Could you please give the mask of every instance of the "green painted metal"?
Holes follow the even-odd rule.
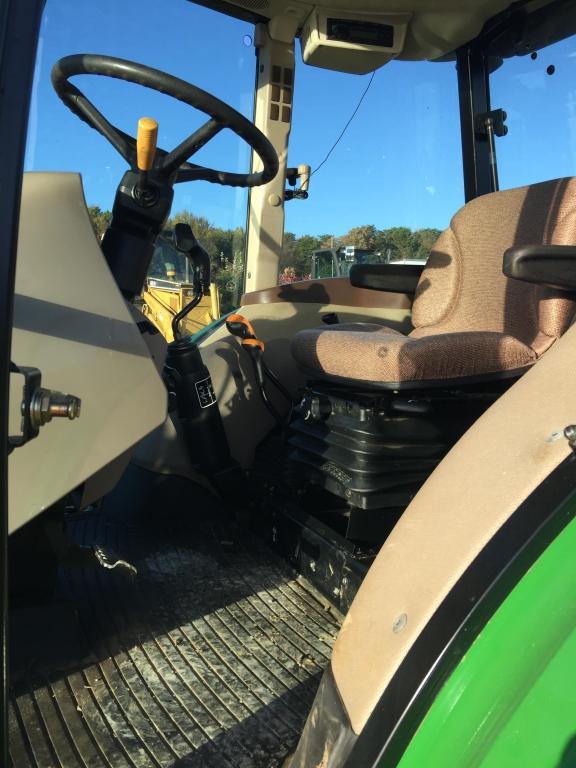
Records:
[[[519,582],[491,618],[442,688],[400,760],[398,768],[574,768],[576,764],[576,518],[563,531],[547,548]]]

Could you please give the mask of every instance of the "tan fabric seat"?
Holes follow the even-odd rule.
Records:
[[[298,364],[312,376],[345,382],[384,385],[448,381],[519,372],[533,364],[569,327],[575,312],[575,301],[565,293],[509,279],[502,272],[503,251],[514,245],[535,244],[576,244],[576,178],[565,178],[482,196],[472,201],[458,211],[435,245],[417,287],[412,316],[414,330],[407,336],[375,324],[345,324],[301,331],[293,339],[292,352]]]

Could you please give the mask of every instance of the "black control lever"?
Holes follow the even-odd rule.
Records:
[[[211,273],[210,257],[197,240],[190,226],[185,223],[177,223],[174,228],[174,241],[176,249],[191,261],[193,267],[194,281],[194,297],[182,310],[173,317],[171,325],[174,339],[181,339],[180,323],[200,302],[203,295],[209,295],[210,291]]]
[[[210,258],[207,252],[200,244],[196,238],[189,224],[183,223],[177,223],[174,228],[174,241],[176,249],[185,255],[190,261],[199,274],[200,289],[204,295],[209,295],[211,279],[211,269]]]

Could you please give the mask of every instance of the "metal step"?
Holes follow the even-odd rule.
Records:
[[[280,765],[296,744],[331,649],[340,619],[328,603],[259,540],[245,535],[231,544],[216,530],[163,522],[161,516],[147,525],[119,521],[97,513],[75,516],[70,525],[76,542],[111,548],[138,568],[135,579],[117,569],[61,569],[57,591],[50,605],[28,608],[13,617],[10,755],[15,768],[186,768],[196,766],[227,768],[272,768]]]

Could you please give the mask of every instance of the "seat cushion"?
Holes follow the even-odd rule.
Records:
[[[535,351],[514,337],[503,333],[484,331],[439,334],[418,338],[404,336],[383,326],[368,324],[348,324],[326,328],[318,328],[301,331],[292,340],[292,354],[301,367],[315,377],[348,383],[384,386],[412,382],[420,383],[450,381],[521,370],[533,364],[537,358]]]

